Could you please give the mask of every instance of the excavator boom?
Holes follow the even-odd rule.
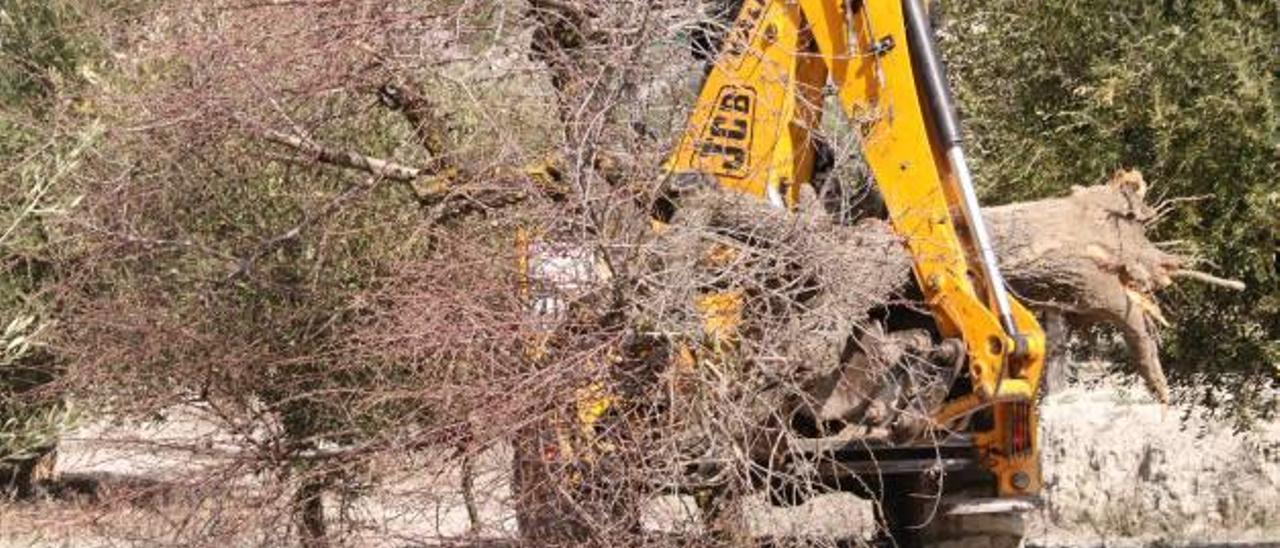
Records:
[[[890,222],[911,255],[915,276],[942,337],[963,340],[972,393],[949,400],[933,417],[942,429],[987,407],[992,409],[991,427],[974,433],[974,440],[1002,495],[1032,495],[1040,489],[1034,404],[1044,357],[1044,335],[1033,315],[1007,293],[970,178],[959,129],[922,0],[745,0],[705,81],[686,130],[666,166],[673,177],[712,177],[721,187],[756,196],[779,208],[792,207],[813,173],[815,151],[813,131],[822,120],[825,90],[833,86],[845,117],[859,132],[863,153],[888,210]]]

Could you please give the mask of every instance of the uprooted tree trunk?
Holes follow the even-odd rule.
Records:
[[[1000,252],[1002,267],[1012,287],[1034,309],[1062,314],[1072,325],[1107,324],[1122,331],[1132,363],[1155,397],[1162,402],[1168,401],[1168,386],[1158,355],[1156,324],[1168,324],[1156,303],[1155,293],[1173,283],[1173,277],[1184,273],[1185,259],[1162,250],[1147,238],[1145,230],[1157,217],[1157,210],[1145,202],[1147,186],[1138,172],[1118,172],[1108,185],[1074,189],[1070,196],[991,208],[985,211]]]
[[[887,375],[886,364],[850,363],[850,344],[867,353],[869,336],[881,350],[903,345],[871,332],[869,312],[888,303],[909,300],[910,260],[886,223],[868,220],[855,226],[838,226],[816,217],[775,212],[744,199],[712,193],[683,200],[671,231],[660,236],[652,254],[656,279],[640,291],[644,320],[675,332],[693,332],[704,318],[689,308],[679,315],[679,302],[694,302],[710,287],[730,288],[745,295],[741,344],[756,346],[751,353],[761,356],[785,356],[767,376],[816,379]],[[1186,270],[1187,259],[1165,252],[1145,235],[1147,227],[1157,219],[1157,209],[1145,203],[1146,185],[1138,172],[1119,172],[1109,184],[1076,189],[1069,196],[984,209],[1012,291],[1035,310],[1060,314],[1075,326],[1104,323],[1122,331],[1134,366],[1158,401],[1168,401],[1168,386],[1159,360],[1156,325],[1166,323],[1154,296],[1180,275],[1233,286],[1230,282]],[[833,386],[817,398],[832,397]]]

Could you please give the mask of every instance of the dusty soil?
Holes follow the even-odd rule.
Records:
[[[1280,545],[1280,422],[1259,424],[1253,431],[1236,433],[1227,422],[1206,417],[1202,410],[1185,406],[1156,404],[1142,387],[1105,385],[1094,387],[1074,386],[1048,399],[1043,407],[1042,442],[1046,478],[1045,505],[1034,524],[1034,536],[1046,544],[1067,545],[1098,544],[1152,544],[1172,542],[1267,542]]]
[[[1046,477],[1045,505],[1033,519],[1031,543],[1041,546],[1205,545],[1219,543],[1280,544],[1280,423],[1263,424],[1243,434],[1188,407],[1158,405],[1141,387],[1105,385],[1074,386],[1045,400],[1042,428]],[[72,434],[63,446],[60,461],[62,477],[54,496],[34,503],[0,505],[0,546],[110,546],[144,544],[218,545],[273,545],[285,542],[289,522],[279,510],[287,497],[275,490],[275,480],[227,466],[231,457],[218,453],[215,433],[194,418],[177,415],[164,424],[145,428],[93,426]],[[399,470],[415,470],[377,478],[379,487],[358,498],[329,501],[338,536],[351,545],[409,545],[470,538],[510,539],[516,533],[506,476],[509,451],[496,450],[477,459],[477,489],[481,523],[474,531],[461,498],[458,470],[423,461],[420,466],[394,466]],[[745,510],[754,535],[863,538],[873,529],[870,504],[848,495],[829,495],[792,509],[773,508],[756,499]],[[697,509],[688,498],[668,497],[653,501],[646,510],[645,523],[654,530],[678,532],[698,529]],[[208,470],[225,471],[210,481]]]

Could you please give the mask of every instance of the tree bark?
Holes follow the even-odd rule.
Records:
[[[1067,197],[1014,204],[985,210],[1001,257],[1002,267],[1014,291],[1034,309],[1063,314],[1070,325],[1079,326],[1100,323],[1118,328],[1124,337],[1133,366],[1159,401],[1168,402],[1168,386],[1158,354],[1157,324],[1167,323],[1156,303],[1156,292],[1171,285],[1175,276],[1181,275],[1186,259],[1165,252],[1147,238],[1146,229],[1157,217],[1156,209],[1145,203],[1147,185],[1138,172],[1118,172],[1109,184],[1086,188],[1078,187]]]
[[[663,274],[640,301],[655,303],[653,317],[644,319],[661,325],[674,302],[695,302],[707,287],[733,288],[745,295],[740,331],[753,333],[742,343],[755,345],[759,355],[786,356],[803,371],[778,371],[774,374],[822,378],[847,359],[850,344],[867,347],[854,339],[870,330],[869,319],[878,307],[912,300],[911,259],[887,223],[870,219],[853,226],[838,226],[811,211],[798,216],[773,210],[723,192],[706,192],[682,199],[670,231],[658,237],[653,270]],[[1157,326],[1166,322],[1156,302],[1156,293],[1186,275],[1185,259],[1165,252],[1147,238],[1146,229],[1156,218],[1156,209],[1145,203],[1146,184],[1137,172],[1118,172],[1109,184],[1076,189],[1068,196],[984,209],[1008,283],[1016,296],[1035,311],[1061,315],[1072,328],[1101,322],[1122,332],[1134,366],[1158,401],[1168,400],[1168,386],[1158,357]],[[700,328],[702,317],[688,312],[685,323],[669,330],[689,332]]]
[[[295,491],[293,499],[293,512],[299,533],[300,545],[304,548],[327,548],[329,544],[327,532],[327,526],[324,514],[323,496],[325,489],[325,482],[320,479],[307,479]]]

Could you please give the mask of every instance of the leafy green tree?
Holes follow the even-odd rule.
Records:
[[[90,118],[68,115],[69,98],[85,83],[85,75],[100,50],[97,34],[81,32],[92,4],[55,0],[6,0],[0,3],[0,324],[5,326],[0,333],[0,479],[24,491],[23,479],[2,476],[6,471],[21,470],[56,444],[58,433],[70,423],[60,395],[50,387],[62,370],[56,358],[44,345],[56,325],[50,288],[58,276],[47,223],[65,214],[76,202],[70,184],[86,154],[102,134]]]
[[[1274,385],[1280,365],[1280,222],[1280,3],[1269,0],[1233,0],[1138,2],[1079,0],[1044,2],[952,0],[944,3],[943,36],[983,190],[989,201],[1012,201],[1063,193],[1072,185],[1097,183],[1118,167],[1142,169],[1156,196],[1178,200],[1155,228],[1157,236],[1202,261],[1199,267],[1246,281],[1249,289],[1238,293],[1187,282],[1166,293],[1174,325],[1165,340],[1166,361],[1175,380],[1234,385],[1239,403],[1256,404],[1267,394],[1267,378]]]

